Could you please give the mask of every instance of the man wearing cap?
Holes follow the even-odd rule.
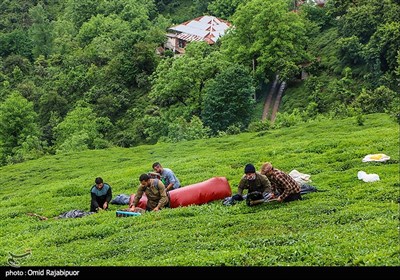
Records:
[[[237,195],[234,196],[236,200],[243,199],[242,195],[244,190],[247,189],[247,195],[256,192],[260,193],[264,196],[271,192],[271,185],[267,177],[263,175],[256,171],[254,165],[249,163],[245,166],[244,170],[244,174],[239,182]]]
[[[271,198],[276,197],[275,193],[280,193],[276,200],[279,202],[287,202],[297,200],[301,200],[301,193],[300,195],[301,188],[300,184],[293,179],[292,177],[280,170],[273,167],[271,163],[267,162],[262,165],[260,173],[268,177],[271,184]]]

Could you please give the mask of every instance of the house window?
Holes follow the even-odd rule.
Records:
[[[181,39],[178,40],[178,45],[180,48],[184,48],[186,44],[186,41],[185,41]]]

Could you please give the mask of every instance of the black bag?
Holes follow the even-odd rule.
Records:
[[[264,200],[264,197],[261,192],[255,191],[256,192],[252,192],[248,194],[247,195],[246,199],[246,203],[248,206],[252,206],[253,205],[249,202],[259,200]]]
[[[244,200],[242,196],[238,194],[236,194],[232,196],[232,200],[237,201],[243,201]]]
[[[303,194],[301,195],[306,194],[312,192],[316,192],[317,190],[317,188],[313,186],[306,184],[301,184],[301,189],[300,194]]]

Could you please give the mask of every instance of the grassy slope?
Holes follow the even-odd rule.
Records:
[[[250,133],[206,140],[136,147],[129,149],[120,148],[52,156],[0,169],[0,215],[1,219],[0,266],[7,266],[8,252],[20,254],[30,249],[33,254],[20,260],[22,266],[200,266],[374,266],[400,266],[398,225],[399,211],[399,127],[383,114],[368,115],[364,126],[358,126],[355,119],[308,123],[302,126],[269,131],[262,133]],[[77,219],[51,219],[61,213],[74,209],[89,210],[89,190],[96,176],[102,176],[113,188],[113,194],[132,193],[137,189],[139,175],[150,170],[153,161],[159,161],[166,167],[172,168],[180,178],[183,185],[193,184],[216,176],[226,176],[234,194],[245,163],[252,162],[258,169],[263,161],[270,161],[277,167],[288,172],[294,169],[311,175],[312,184],[325,191],[305,195],[304,200],[283,204],[267,203],[253,207],[246,206],[244,202],[228,207],[217,201],[204,205],[170,209],[131,218],[115,218],[115,211],[121,206],[111,205],[112,210]],[[392,157],[387,163],[362,163],[362,158],[369,153],[384,153]],[[364,183],[356,178],[359,170],[378,174],[382,180],[372,183]],[[25,214],[31,212],[50,217],[46,222]]]

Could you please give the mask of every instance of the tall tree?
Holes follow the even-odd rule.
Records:
[[[47,57],[50,55],[52,46],[52,24],[48,18],[45,10],[41,4],[39,4],[29,10],[29,14],[32,20],[32,25],[29,30],[30,30],[31,37],[33,46],[32,53],[34,57],[38,57],[40,55]]]
[[[38,147],[38,137],[40,136],[40,132],[37,121],[37,115],[33,109],[33,103],[24,98],[19,92],[12,92],[0,105],[0,160],[1,164],[4,164],[8,161],[14,162],[13,158],[17,155],[19,150],[23,147],[28,151]]]
[[[269,81],[278,73],[281,80],[286,80],[299,73],[299,65],[309,60],[306,48],[308,40],[305,19],[289,9],[288,4],[286,0],[252,0],[243,5],[240,5],[232,18],[234,28],[222,38],[222,50],[236,62],[244,65],[253,70],[257,78]]]
[[[234,65],[224,70],[212,80],[207,83],[204,104],[204,109],[202,117],[205,125],[210,127],[213,132],[224,131],[231,125],[236,125],[245,128],[250,123],[253,110],[254,97],[255,91],[252,78],[248,71],[244,67],[239,65]]]
[[[66,118],[55,127],[57,152],[66,152],[79,151],[87,149],[103,148],[109,145],[103,138],[103,134],[100,132],[102,128],[101,125],[105,123],[109,123],[106,118],[100,119],[96,115],[91,108],[82,102],[80,102],[77,107],[67,114]]]
[[[212,78],[223,69],[227,63],[222,58],[219,52],[208,45],[204,42],[191,42],[186,48],[185,56],[173,58],[168,58],[160,62],[156,70],[153,75],[153,80],[152,89],[149,96],[158,104],[164,107],[171,107],[175,105],[182,108],[179,114],[184,116],[187,120],[194,114],[200,117],[203,99],[203,91],[206,81]],[[177,117],[175,115],[171,120]]]

